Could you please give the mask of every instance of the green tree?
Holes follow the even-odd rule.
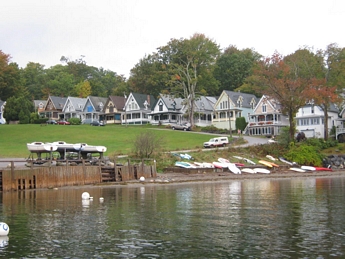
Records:
[[[26,96],[23,94],[19,96],[13,96],[7,99],[5,110],[4,112],[4,116],[7,122],[14,121],[20,121],[21,124],[26,124],[30,122],[30,118],[31,114],[34,110],[34,106],[32,101]]]
[[[204,89],[207,93],[206,86],[199,85],[200,78],[202,78],[202,72],[211,72],[218,56],[220,52],[219,47],[216,43],[206,37],[202,34],[195,34],[189,39],[172,39],[167,46],[158,48],[158,53],[161,63],[166,67],[170,77],[171,93],[175,95],[183,97],[186,101],[189,119],[192,127],[194,126],[193,116],[194,112],[194,102],[198,96]]]
[[[43,93],[42,91],[45,84],[46,78],[46,73],[44,67],[45,66],[38,63],[29,62],[24,69],[21,70],[21,76],[23,80],[24,85],[28,90],[32,99],[44,99]]]
[[[91,86],[89,81],[83,81],[76,85],[74,91],[76,96],[83,98],[85,98],[90,95],[91,95]]]
[[[240,50],[231,44],[220,56],[217,60],[216,65],[214,71],[214,76],[220,83],[219,91],[228,90],[233,91],[243,85],[246,78],[252,74],[255,63],[258,62],[261,57],[258,53],[250,49],[246,49]]]
[[[66,67],[65,67],[61,65],[56,65],[46,70],[47,75],[47,79],[46,84],[43,90],[44,96],[47,99],[49,95],[60,96],[73,96],[74,92],[74,88],[76,84],[74,78],[74,76],[67,71]]]
[[[0,50],[0,96],[2,100],[6,100],[10,97],[14,95],[18,90],[18,86],[22,85],[21,84],[20,79],[20,72],[17,64],[15,63],[9,63],[10,59],[11,58],[9,54],[6,54]]]

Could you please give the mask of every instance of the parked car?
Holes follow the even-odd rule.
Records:
[[[105,126],[104,122],[102,121],[95,120],[91,122],[90,125],[93,126]]]
[[[208,141],[209,142],[204,142],[203,145],[205,148],[222,147],[221,146],[223,147],[227,145],[229,143],[228,138],[229,137],[216,137],[218,138],[213,138]]]
[[[59,125],[70,125],[70,122],[63,120],[59,121],[56,123]]]
[[[46,123],[49,124],[57,124],[56,120],[50,119],[51,120],[47,120]]]
[[[171,127],[173,130],[179,130],[190,131],[191,129],[191,124],[187,122],[180,124],[172,124]]]

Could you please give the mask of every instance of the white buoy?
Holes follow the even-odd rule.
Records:
[[[139,180],[140,182],[144,182],[145,181],[145,177],[141,176]]]
[[[9,232],[9,227],[6,223],[2,222],[0,222],[0,236],[7,236]]]
[[[81,197],[83,197],[81,198],[85,200],[86,198],[86,200],[90,199],[90,194],[87,192],[83,192]]]

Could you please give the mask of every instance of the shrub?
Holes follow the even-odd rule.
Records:
[[[81,124],[81,120],[78,118],[71,118],[67,121],[69,121],[71,125],[80,125]]]
[[[315,147],[304,143],[300,145],[295,145],[291,146],[289,151],[285,155],[288,160],[293,161],[297,163],[302,165],[306,165],[321,166],[322,164],[322,160],[323,158],[316,146]]]

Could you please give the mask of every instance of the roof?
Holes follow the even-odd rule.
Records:
[[[243,93],[241,92],[237,92],[225,90],[223,91],[228,95],[232,102],[232,103],[237,104],[238,99],[241,97],[243,98],[242,107],[250,108],[252,107],[251,103],[253,99],[254,99],[257,104],[259,100],[254,94]]]
[[[108,98],[103,97],[89,96],[88,98],[92,104],[96,112],[102,112],[106,103]]]
[[[119,110],[123,110],[125,106],[126,98],[123,96],[109,96],[109,98],[112,102],[118,111]]]
[[[67,98],[65,97],[49,96],[49,98],[54,106],[56,110],[62,110],[67,100]]]
[[[152,95],[143,94],[135,93],[131,93],[133,97],[134,97],[140,108],[141,109],[146,109],[146,103],[148,109],[152,109],[154,104],[156,103],[156,98]]]

